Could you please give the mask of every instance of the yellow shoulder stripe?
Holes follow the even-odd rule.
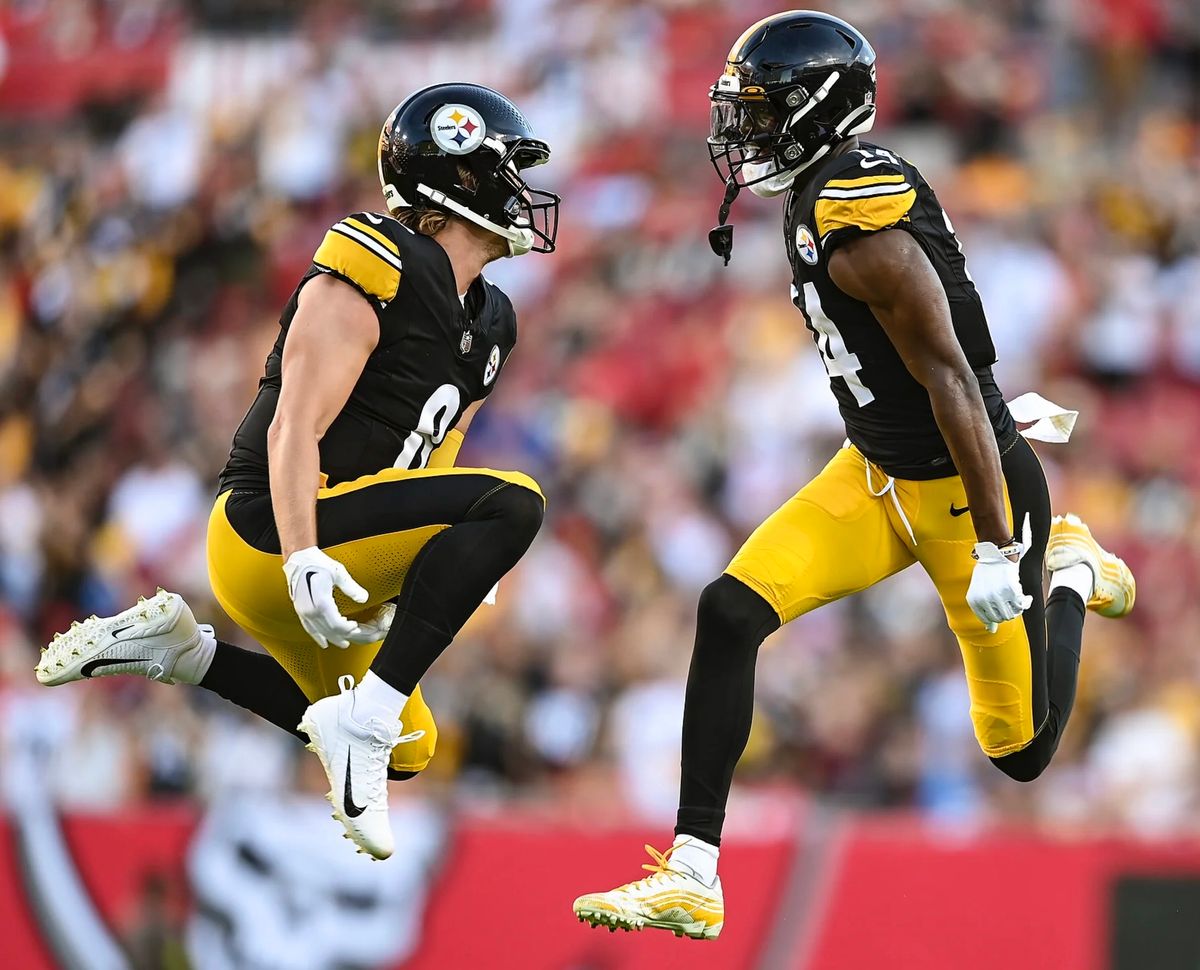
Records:
[[[398,256],[399,252],[398,248],[395,242],[377,229],[367,223],[355,218],[349,217],[342,221],[348,225],[371,236],[383,245],[392,253]]]
[[[900,183],[904,182],[907,178],[902,174],[879,174],[881,175],[867,176],[850,179],[831,179],[824,184],[826,188],[852,188]]]
[[[906,192],[893,194],[854,198],[825,199],[818,198],[814,207],[817,234],[822,240],[829,232],[842,228],[857,228],[867,231],[876,231],[890,227],[906,216],[916,199],[916,191],[911,189]]]
[[[385,302],[393,300],[397,294],[401,275],[401,262],[397,255],[385,248],[370,235],[362,232],[360,226],[347,220],[336,225],[327,232],[313,259],[314,263],[333,271],[353,282],[367,294]]]

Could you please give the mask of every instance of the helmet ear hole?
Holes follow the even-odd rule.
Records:
[[[477,194],[479,186],[479,179],[466,162],[461,162],[457,165],[458,185],[465,193],[473,196]]]

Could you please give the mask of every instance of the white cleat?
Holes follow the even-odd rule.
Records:
[[[44,650],[35,670],[38,681],[45,686],[55,686],[74,681],[118,674],[142,676],[165,683],[198,683],[211,660],[212,640],[205,646],[201,630],[212,636],[212,627],[198,625],[190,609],[180,595],[160,589],[151,599],[139,598],[136,605],[113,617],[101,618],[93,616],[82,622],[73,622],[68,632],[57,634]]]
[[[347,837],[359,847],[359,851],[381,860],[389,857],[395,847],[388,814],[387,771],[392,750],[397,744],[417,740],[424,736],[423,729],[404,735],[399,718],[389,723],[377,717],[370,717],[364,725],[353,717],[356,698],[353,678],[345,674],[339,680],[340,693],[319,700],[308,707],[297,728],[311,739],[306,747],[318,756],[332,787],[327,796],[333,807],[333,817],[344,825]]]

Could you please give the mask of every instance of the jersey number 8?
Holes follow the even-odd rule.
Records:
[[[421,469],[425,467],[434,448],[441,443],[457,418],[461,404],[461,395],[458,388],[450,384],[443,384],[435,390],[423,407],[417,426],[408,436],[393,467],[411,470]]]

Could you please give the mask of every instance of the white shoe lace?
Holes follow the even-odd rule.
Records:
[[[364,795],[371,802],[384,799],[386,791],[387,770],[393,748],[398,744],[420,740],[426,733],[422,728],[406,734],[400,733],[403,727],[398,720],[392,724],[373,716],[361,725],[367,730],[366,745],[366,755],[372,766],[366,777]],[[354,687],[354,677],[342,674],[338,681],[339,689],[342,694],[350,693]]]

